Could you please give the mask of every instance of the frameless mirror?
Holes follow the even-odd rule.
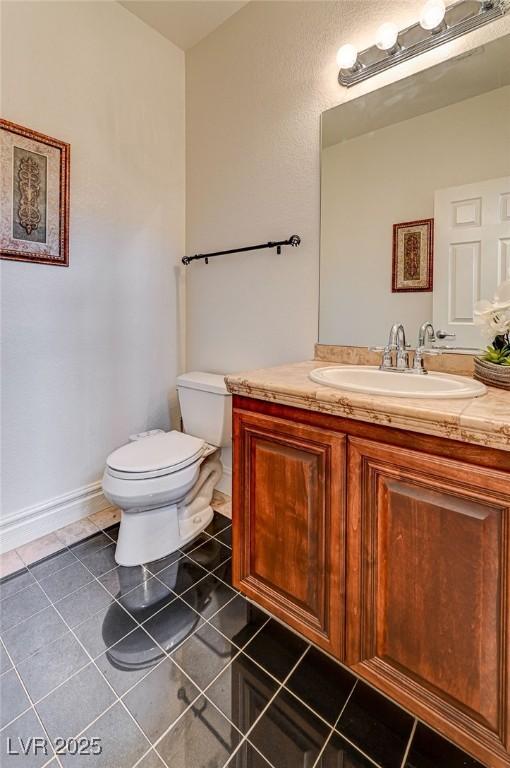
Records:
[[[473,303],[481,298],[491,298],[499,282],[510,278],[510,36],[505,36],[459,57],[331,109],[322,115],[321,172],[321,241],[319,343],[364,346],[385,344],[391,324],[403,321],[409,341],[415,345],[419,326],[428,319],[449,338],[455,334],[454,346],[468,348],[483,346],[479,330],[473,323]]]

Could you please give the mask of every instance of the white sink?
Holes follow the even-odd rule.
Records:
[[[326,386],[354,392],[395,397],[428,398],[470,398],[482,396],[488,391],[485,385],[470,378],[442,373],[430,372],[425,375],[387,371],[383,371],[374,366],[328,366],[315,369],[309,374],[311,379],[315,382]]]

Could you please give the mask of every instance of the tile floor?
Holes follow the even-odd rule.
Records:
[[[113,559],[118,528],[108,514],[102,517],[103,529],[21,569],[0,581],[0,762],[3,767],[115,768],[305,768],[481,768],[480,764],[468,757],[249,602],[231,586],[231,526],[228,518],[217,514],[205,533],[182,551],[144,567],[128,568],[118,567]]]

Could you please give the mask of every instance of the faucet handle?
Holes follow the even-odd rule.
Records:
[[[395,347],[391,345],[387,345],[383,350],[383,354],[382,358],[381,365],[380,364],[381,369],[390,368],[392,365],[392,352]]]
[[[424,355],[429,355],[433,356],[442,354],[442,350],[423,346],[424,345],[419,345],[415,350],[414,355],[413,368],[413,372],[418,373],[426,374],[427,372],[424,366],[423,359]]]

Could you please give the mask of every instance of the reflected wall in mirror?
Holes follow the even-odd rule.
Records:
[[[459,57],[331,109],[322,115],[321,240],[319,343],[360,346],[385,345],[391,324],[403,321],[410,344],[416,344],[419,325],[431,319],[436,329],[456,334],[455,347],[480,347],[485,344],[473,322],[473,303],[481,298],[491,298],[498,283],[510,277],[510,36],[505,36]],[[433,267],[433,291],[392,292],[393,226],[398,223],[434,219]]]

